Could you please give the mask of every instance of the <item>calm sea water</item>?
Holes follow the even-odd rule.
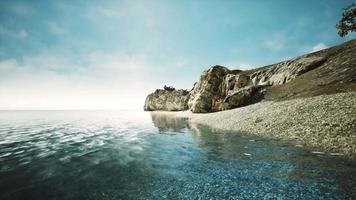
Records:
[[[356,163],[338,156],[316,155],[293,143],[248,136],[237,133],[217,133],[206,127],[200,127],[193,124],[188,124],[186,120],[162,116],[151,116],[148,112],[97,111],[0,111],[0,199],[112,199],[317,199],[356,199]]]

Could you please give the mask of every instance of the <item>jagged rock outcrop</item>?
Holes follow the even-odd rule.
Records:
[[[199,81],[195,85],[191,93],[189,100],[188,105],[192,112],[199,113],[213,112],[248,105],[262,100],[265,92],[261,86],[272,86],[286,83],[292,80],[298,76],[319,66],[326,60],[324,57],[318,56],[304,56],[306,57],[301,57],[262,68],[254,71],[233,71],[221,66],[213,66],[202,74]]]
[[[232,93],[234,93],[234,89],[238,88],[242,88],[248,86],[250,81],[250,77],[244,74],[240,73],[238,74],[227,74],[224,79],[224,81],[222,84],[222,90],[228,95]]]
[[[161,110],[172,111],[178,111],[187,110],[188,106],[189,92],[185,90],[179,89],[181,90],[169,89],[157,89],[155,92],[148,95],[145,101],[144,110],[147,111]]]
[[[228,68],[221,66],[216,65],[210,68],[202,73],[198,82],[194,86],[190,93],[190,97],[188,103],[188,105],[192,112],[198,113],[211,112],[212,110],[212,105],[217,103],[216,101],[224,97],[224,92],[220,84],[224,81],[225,76],[232,72]]]
[[[313,53],[304,55],[296,58],[271,65],[246,71],[236,70],[231,70],[222,66],[216,65],[203,72],[198,81],[189,94],[185,93],[180,98],[178,92],[170,93],[166,91],[159,90],[147,97],[145,104],[145,110],[182,110],[189,109],[195,113],[203,113],[219,111],[248,105],[265,99],[272,100],[281,100],[347,91],[356,90],[356,40],[352,40],[341,45]]]

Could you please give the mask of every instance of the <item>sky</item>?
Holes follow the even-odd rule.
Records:
[[[0,0],[0,109],[142,109],[147,94],[168,84],[177,88],[190,89],[198,79],[202,71],[214,65],[223,65],[233,69],[248,69],[271,64],[307,53],[340,44],[356,37],[355,32],[343,38],[338,36],[335,26],[340,18],[342,9],[353,2],[349,0],[271,0],[267,1],[257,0],[146,0],[109,1],[79,0],[74,1],[38,0]]]

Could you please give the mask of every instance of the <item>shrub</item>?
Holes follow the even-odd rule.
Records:
[[[164,89],[165,90],[170,91],[174,91],[175,89],[175,88],[171,86],[166,86],[165,84]]]
[[[356,4],[354,3],[349,6],[345,8],[342,14],[342,17],[339,22],[336,26],[339,31],[338,34],[342,37],[343,37],[349,33],[352,32],[356,31]]]

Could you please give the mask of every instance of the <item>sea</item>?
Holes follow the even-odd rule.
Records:
[[[356,162],[342,155],[317,152],[295,141],[278,140],[271,138],[263,138],[244,133],[219,131],[208,127],[190,123],[188,119],[171,117],[171,115],[153,115],[149,112],[137,111],[0,111],[0,200],[41,200],[56,199],[60,200],[101,199],[105,200],[124,199],[203,199],[303,199],[356,199]]]

